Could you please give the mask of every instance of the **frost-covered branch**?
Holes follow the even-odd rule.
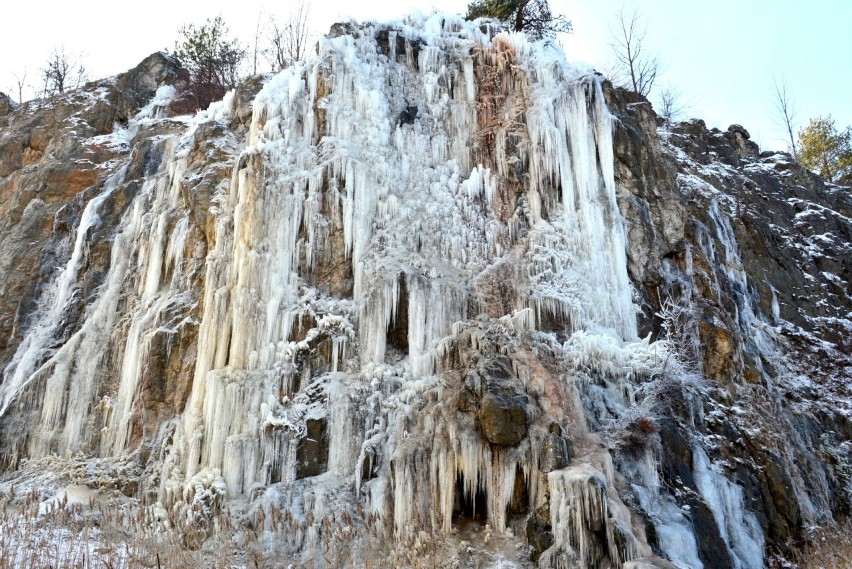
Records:
[[[611,449],[639,449],[645,447],[657,430],[659,418],[666,416],[673,403],[682,399],[686,390],[695,390],[702,386],[702,377],[697,331],[698,313],[690,288],[683,292],[675,295],[670,294],[659,301],[660,308],[655,314],[660,320],[660,334],[652,352],[661,356],[651,368],[649,380],[640,384],[636,390],[636,403],[626,408],[602,429],[603,442]]]

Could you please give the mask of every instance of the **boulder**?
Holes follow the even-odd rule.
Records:
[[[534,562],[538,561],[543,552],[549,549],[553,544],[553,538],[549,507],[547,504],[538,508],[530,514],[527,520],[525,531],[531,552],[530,559]]]
[[[256,95],[260,92],[269,76],[261,74],[247,77],[238,84],[235,90],[234,101],[234,106],[235,110],[231,124],[231,129],[237,133],[245,133],[250,126],[253,112],[253,105]]]
[[[9,96],[2,92],[0,92],[0,117],[3,117],[9,114],[16,106]]]
[[[573,457],[573,448],[569,441],[556,430],[559,427],[555,425],[556,429],[552,429],[543,440],[539,467],[542,472],[549,472],[567,467]]]
[[[118,76],[116,84],[120,91],[128,95],[132,95],[147,102],[153,97],[159,87],[167,85],[179,88],[189,81],[189,71],[181,66],[180,62],[171,55],[161,51],[151,54],[130,70]]]
[[[133,116],[153,98],[158,88],[162,86],[172,86],[179,92],[183,92],[187,89],[189,82],[189,71],[182,67],[179,61],[172,56],[164,52],[156,52],[147,57],[134,68],[118,76],[115,81],[116,90],[110,98],[110,102],[119,117],[124,120]],[[173,100],[167,112],[169,116],[188,112],[181,103],[182,99]]]
[[[481,425],[483,437],[488,441],[494,444],[504,446],[514,446],[520,443],[526,435],[529,424],[528,404],[526,396],[520,393],[511,386],[502,385],[490,386],[480,401],[480,406],[478,415]]]

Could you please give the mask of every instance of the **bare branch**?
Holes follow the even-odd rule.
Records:
[[[688,109],[688,105],[683,102],[681,94],[677,89],[667,86],[660,91],[658,98],[658,112],[659,116],[664,117],[667,125],[680,119],[684,112]]]
[[[252,75],[257,75],[257,69],[259,50],[259,46],[261,34],[263,28],[262,23],[262,19],[264,15],[262,9],[258,14],[254,39],[254,44],[252,62]]]
[[[298,0],[293,9],[282,23],[273,18],[270,19],[271,32],[269,40],[271,45],[264,53],[274,70],[281,70],[305,58],[309,41],[310,31],[308,24],[308,19],[310,11],[310,0]]]
[[[17,73],[13,73],[16,81],[16,86],[18,94],[18,103],[21,104],[23,103],[23,89],[26,85],[27,70],[25,66],[22,74],[20,77]]]
[[[790,150],[795,160],[798,161],[798,154],[793,133],[793,125],[795,120],[796,110],[787,85],[786,81],[782,75],[780,82],[778,78],[774,78],[774,91],[777,116],[788,134],[790,143]]]
[[[635,10],[629,17],[623,10],[618,13],[618,18],[615,26],[611,31],[612,38],[610,43],[616,62],[616,72],[611,80],[645,97],[649,95],[660,70],[659,62],[656,57],[645,55],[644,50],[644,43],[647,29],[641,22],[638,14]]]
[[[63,47],[54,49],[45,67],[41,69],[42,81],[42,91],[41,96],[47,97],[63,93],[67,90],[77,88],[87,80],[87,75],[80,56],[76,62],[72,62]]]

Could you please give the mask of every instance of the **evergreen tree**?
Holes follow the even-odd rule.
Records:
[[[819,117],[810,120],[809,124],[799,132],[798,158],[801,164],[805,167],[820,174],[825,179],[838,184],[852,185],[852,127],[848,127],[841,132],[837,131],[834,121],[830,115],[826,117]]]
[[[509,30],[526,32],[532,39],[540,39],[548,37],[554,37],[556,33],[570,32],[572,27],[570,21],[566,20],[564,16],[554,16],[551,11],[547,0],[475,0],[468,5],[468,11],[465,17],[469,21],[480,17],[498,19]]]
[[[227,91],[235,87],[239,79],[239,68],[245,56],[245,50],[237,39],[229,38],[229,29],[220,15],[213,19],[208,19],[205,24],[198,27],[193,24],[184,25],[179,31],[181,39],[176,42],[174,55],[190,72],[192,93],[197,108],[206,108],[210,103],[221,99]]]

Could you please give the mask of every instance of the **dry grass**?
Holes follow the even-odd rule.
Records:
[[[218,567],[233,566],[225,558],[223,563],[216,563],[207,552],[193,551],[185,545],[197,526],[188,526],[169,531],[163,531],[170,522],[163,523],[157,519],[151,507],[107,507],[90,504],[70,504],[65,501],[50,503],[41,500],[34,489],[24,497],[7,494],[0,497],[0,569],[82,568],[179,567],[207,566]]]
[[[294,518],[289,511],[271,508],[240,515],[222,509],[212,513],[177,507],[171,511],[130,503],[107,505],[55,502],[49,506],[34,489],[28,495],[0,494],[0,569],[65,569],[196,568],[255,568],[386,567],[389,559],[397,566],[421,566],[417,556],[429,555],[428,546],[434,542],[427,539],[407,547],[388,548],[390,527],[379,517],[355,513],[338,512],[321,520]]]
[[[844,523],[828,527],[818,528],[811,532],[808,543],[803,550],[798,562],[800,566],[806,569],[849,569],[852,565],[852,521],[848,520]]]
[[[388,567],[430,568],[473,567],[486,551],[474,549],[455,538],[439,537],[422,532],[399,540],[393,539],[393,525],[381,517],[360,512],[338,511],[321,520],[294,518],[289,511],[271,508],[241,515],[223,510],[200,518],[198,512],[176,509],[171,511],[128,504],[104,506],[91,503],[86,505],[57,502],[49,509],[35,490],[24,496],[0,494],[0,569],[152,569],[205,568],[216,569],[247,568],[313,569],[345,567],[383,568]]]

